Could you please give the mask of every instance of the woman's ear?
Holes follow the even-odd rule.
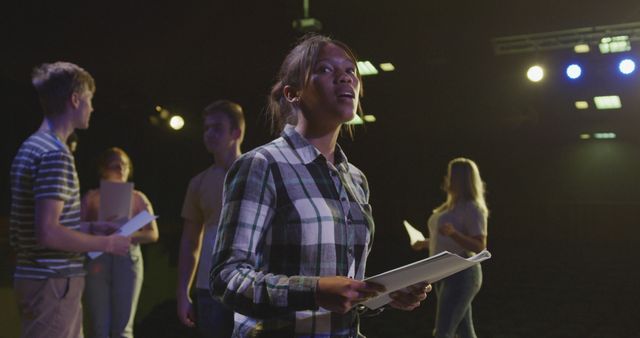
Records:
[[[299,93],[296,89],[289,85],[285,85],[283,89],[283,94],[286,100],[290,103],[294,103],[299,101]]]

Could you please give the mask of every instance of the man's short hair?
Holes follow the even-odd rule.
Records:
[[[66,62],[56,62],[54,63],[45,63],[34,68],[32,74],[32,83],[36,90],[45,116],[53,116],[63,113],[67,101],[73,93],[81,93],[88,90],[95,93],[95,82],[92,76],[84,69],[72,63]]]
[[[222,113],[229,119],[230,123],[232,129],[240,129],[242,135],[244,135],[245,127],[245,120],[243,111],[242,107],[238,104],[234,102],[227,100],[217,100],[205,107],[202,113],[203,118],[215,114]]]

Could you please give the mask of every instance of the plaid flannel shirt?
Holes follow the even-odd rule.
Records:
[[[315,292],[319,276],[347,276],[360,280],[364,278],[366,260],[372,242],[374,226],[369,199],[368,183],[362,172],[350,163],[337,144],[335,154],[335,165],[330,162],[289,124],[279,138],[244,155],[236,161],[229,171],[225,181],[223,206],[213,258],[210,285],[213,295],[236,312],[234,337],[354,337],[358,335],[358,316],[355,310],[343,315],[318,307],[315,301]]]

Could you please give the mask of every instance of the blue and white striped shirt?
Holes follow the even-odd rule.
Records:
[[[21,279],[40,279],[79,276],[84,275],[84,258],[82,254],[49,249],[38,244],[35,232],[35,200],[40,199],[54,199],[63,201],[64,205],[59,221],[62,225],[75,230],[79,229],[80,215],[80,202],[79,185],[73,156],[62,142],[51,132],[38,131],[29,137],[20,147],[11,167],[11,188],[12,198],[10,220],[10,243],[17,253],[17,260],[14,278]]]

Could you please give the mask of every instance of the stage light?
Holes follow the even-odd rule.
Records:
[[[622,36],[604,37],[602,38],[599,44],[599,49],[602,54],[612,53],[625,52],[631,50],[631,44],[630,46],[629,36],[625,35],[620,35]]]
[[[581,110],[590,108],[589,107],[589,103],[586,101],[575,101],[575,108]]]
[[[593,136],[596,139],[614,139],[616,138],[616,134],[612,132],[601,132],[597,133],[594,133]]]
[[[530,67],[527,72],[527,77],[530,81],[534,82],[538,82],[542,80],[544,76],[544,71],[542,67],[538,65],[533,65],[535,66]]]
[[[621,101],[619,96],[615,95],[610,95],[608,96],[598,96],[594,97],[594,102],[596,106],[596,108],[600,110],[613,109],[617,109],[621,108]]]
[[[580,139],[585,140],[587,140],[591,138],[591,135],[586,133],[584,133],[580,135]]]
[[[357,64],[358,72],[359,72],[361,76],[375,75],[378,74],[378,71],[373,64],[369,61],[358,61]]]
[[[364,115],[364,117],[363,117],[365,122],[370,123],[374,122],[376,121],[376,117],[373,115]]]
[[[580,66],[576,64],[571,64],[566,68],[566,72],[567,76],[571,79],[576,79],[580,77],[582,73],[582,70]]]
[[[381,63],[379,66],[383,71],[388,72],[393,71],[395,70],[395,66],[391,63],[387,63],[389,62],[385,63]]]
[[[169,125],[172,129],[177,130],[179,130],[183,128],[185,123],[183,118],[182,117],[178,115],[175,115],[171,117],[169,121]]]
[[[590,50],[590,48],[588,44],[579,44],[574,46],[574,52],[577,53],[588,53]]]
[[[625,59],[621,61],[620,62],[618,66],[619,70],[622,74],[628,75],[634,72],[636,66],[634,61],[630,59]]]
[[[159,112],[160,118],[164,119],[162,120],[167,120],[170,116],[170,112],[166,109],[162,108]]]

